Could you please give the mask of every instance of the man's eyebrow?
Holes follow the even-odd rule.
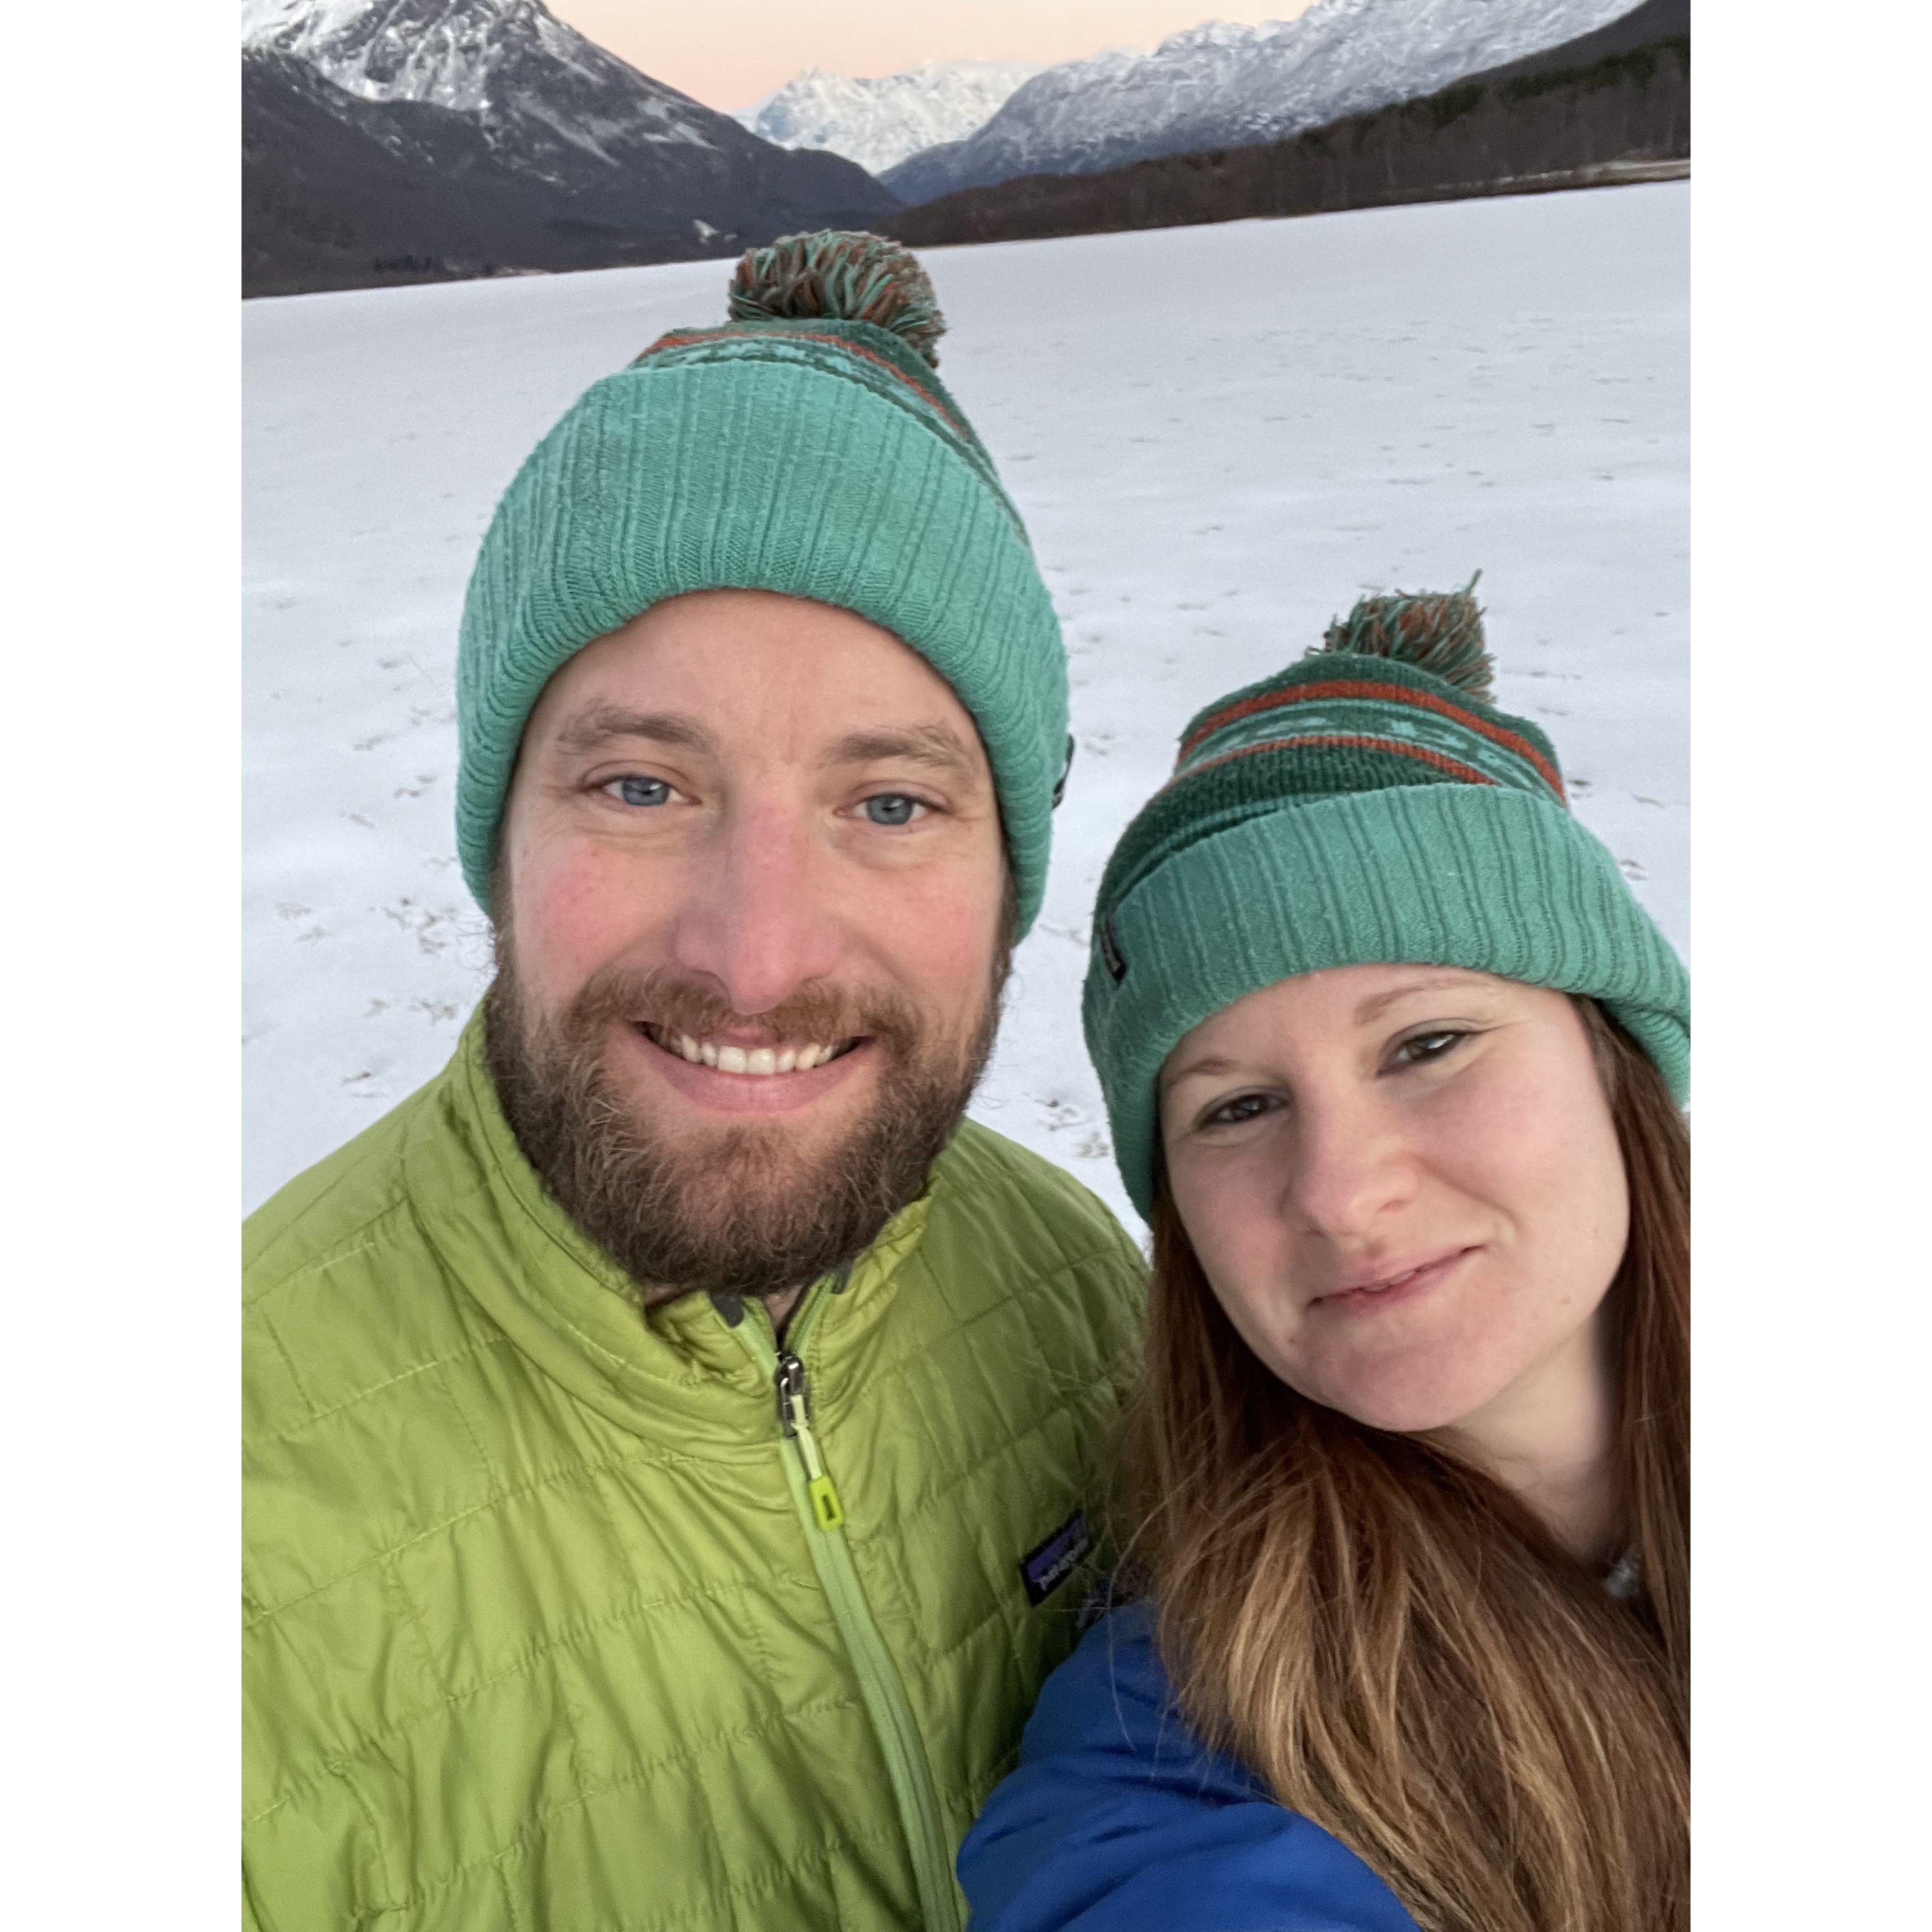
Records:
[[[566,755],[584,755],[602,749],[616,740],[640,739],[698,752],[708,752],[714,748],[711,736],[696,720],[683,713],[638,712],[606,703],[595,703],[576,712],[559,729],[554,747]]]
[[[898,760],[919,764],[965,779],[976,776],[980,768],[970,751],[956,732],[944,724],[930,723],[919,725],[860,731],[847,735],[828,748],[820,763],[826,766]]]

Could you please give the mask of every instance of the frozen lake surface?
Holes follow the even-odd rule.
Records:
[[[1107,852],[1132,812],[1168,776],[1180,727],[1200,705],[1297,657],[1363,590],[1459,586],[1478,567],[1502,706],[1540,722],[1558,746],[1580,816],[1608,843],[1668,935],[1688,956],[1688,184],[1670,184],[923,253],[950,322],[941,364],[1027,520],[1066,633],[1078,747],[1041,920],[1018,953],[998,1052],[973,1113],[1070,1168],[1138,1228],[1115,1173],[1077,1018],[1092,899]],[[262,301],[245,306],[244,1204],[251,1208],[438,1070],[488,976],[489,940],[454,858],[453,664],[461,594],[481,532],[517,464],[576,394],[674,326],[722,320],[728,262]]]

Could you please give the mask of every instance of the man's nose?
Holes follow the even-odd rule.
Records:
[[[1298,1098],[1283,1176],[1285,1210],[1294,1224],[1336,1242],[1358,1242],[1376,1234],[1382,1216],[1413,1197],[1419,1180],[1416,1159],[1397,1113],[1360,1089],[1338,1090]]]
[[[831,861],[794,813],[767,805],[733,813],[706,846],[688,884],[686,903],[675,924],[672,953],[679,966],[710,979],[737,1012],[754,1016],[781,1004],[808,983],[830,976],[838,963],[839,923],[826,869]]]

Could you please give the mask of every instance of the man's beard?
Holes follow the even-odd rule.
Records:
[[[792,1292],[854,1259],[923,1188],[929,1166],[958,1125],[992,1050],[1010,953],[1003,944],[983,1002],[962,1036],[935,1028],[906,1000],[884,992],[844,997],[832,988],[812,988],[752,1018],[674,972],[600,972],[557,1014],[535,1011],[518,978],[505,916],[496,930],[496,976],[485,997],[485,1054],[500,1102],[524,1154],[568,1216],[635,1282],[646,1307],[689,1292],[765,1296]],[[752,1024],[779,1040],[832,1044],[863,1035],[880,1059],[876,1097],[869,1112],[824,1152],[808,1157],[794,1147],[795,1130],[778,1120],[682,1134],[651,1118],[613,1074],[609,1063],[614,1029],[647,1016],[653,1027],[699,1038]]]

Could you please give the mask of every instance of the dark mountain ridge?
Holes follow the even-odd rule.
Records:
[[[1561,70],[1586,69],[1612,56],[1629,53],[1674,39],[1688,40],[1691,30],[1691,0],[1642,0],[1640,4],[1605,26],[1521,59],[1492,68],[1472,78],[1488,83]]]

